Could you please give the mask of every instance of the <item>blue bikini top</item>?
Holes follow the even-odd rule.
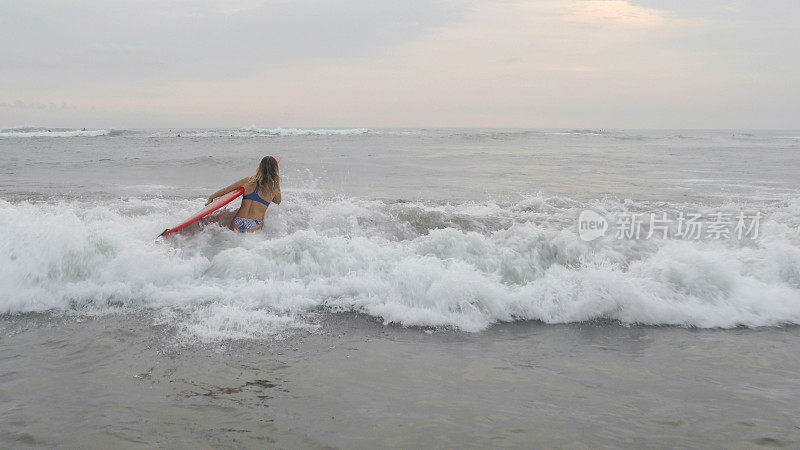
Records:
[[[259,202],[263,204],[268,206],[271,202],[266,201],[258,195],[258,192],[260,188],[260,184],[257,184],[256,187],[253,192],[249,194],[244,196],[243,199],[246,199]]]

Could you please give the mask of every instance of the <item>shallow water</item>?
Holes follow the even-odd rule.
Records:
[[[732,447],[793,447],[800,441],[797,344],[798,327],[749,330],[695,330],[671,327],[624,327],[611,323],[555,325],[527,322],[495,326],[480,334],[387,327],[367,316],[325,315],[316,334],[299,333],[280,341],[229,341],[212,344],[176,345],[177,335],[168,327],[152,325],[153,318],[147,313],[83,318],[34,314],[6,318],[3,323],[0,419],[4,424],[0,439],[8,445],[117,447],[148,446],[191,447],[195,446],[308,448],[443,447],[550,447],[649,448]]]
[[[0,324],[4,332],[0,342],[3,440],[12,445],[189,445],[415,447],[441,439],[440,446],[544,445],[659,446],[797,445],[797,327],[800,322],[800,131],[456,130],[294,130],[274,129],[192,130],[53,130],[29,128],[0,130]],[[224,229],[234,212],[229,209],[173,238],[153,238],[199,209],[208,193],[250,173],[264,154],[281,155],[284,202],[268,209],[263,233],[240,235]],[[685,239],[603,237],[587,243],[579,238],[575,220],[587,209],[612,219],[631,214],[762,214],[757,236]]]

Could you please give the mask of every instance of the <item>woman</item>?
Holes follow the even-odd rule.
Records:
[[[252,232],[262,228],[265,213],[270,202],[277,204],[281,204],[280,179],[277,160],[271,156],[266,156],[261,161],[256,172],[253,176],[242,179],[226,187],[219,190],[210,196],[206,204],[210,204],[214,199],[239,188],[244,188],[244,194],[241,205],[234,218],[230,228],[242,232]]]

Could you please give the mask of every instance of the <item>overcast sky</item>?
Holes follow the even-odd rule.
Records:
[[[800,1],[795,0],[499,1],[477,0],[371,0],[73,1],[1,0],[0,5],[0,126],[128,127],[548,127],[637,128],[800,128]]]

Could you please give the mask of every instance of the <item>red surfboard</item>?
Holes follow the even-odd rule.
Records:
[[[159,237],[168,235],[185,227],[221,208],[243,194],[244,190],[242,187],[218,197],[211,203],[190,218],[176,226],[165,230],[159,235]],[[276,155],[275,160],[280,163],[280,157]]]

